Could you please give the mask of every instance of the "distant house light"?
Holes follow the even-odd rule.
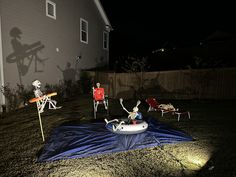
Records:
[[[53,2],[49,0],[46,0],[46,16],[47,16],[51,18],[56,20],[56,4]]]
[[[80,19],[80,41],[84,43],[88,44],[88,22],[85,20],[81,18]]]
[[[163,52],[166,50],[163,48],[162,48],[152,51],[152,53]]]
[[[108,50],[109,42],[109,33],[105,31],[103,31],[103,49]]]

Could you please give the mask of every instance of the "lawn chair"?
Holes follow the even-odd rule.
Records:
[[[93,95],[94,111],[94,117],[96,120],[96,115],[98,107],[101,104],[103,104],[105,109],[107,112],[108,115],[108,96],[106,95],[105,94],[104,88],[100,87],[100,83],[98,83],[96,84],[97,88],[94,88],[93,86]]]
[[[148,98],[145,100],[146,102],[149,106],[148,111],[146,112],[153,111],[160,111],[161,113],[162,118],[164,114],[167,113],[172,113],[173,115],[177,115],[178,121],[180,120],[180,116],[183,114],[187,114],[189,119],[190,119],[190,112],[185,110],[182,110],[178,108],[176,110],[173,105],[169,103],[170,104],[161,104],[154,98]]]

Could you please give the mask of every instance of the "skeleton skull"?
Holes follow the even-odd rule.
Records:
[[[41,82],[38,80],[36,80],[32,82],[32,84],[35,88],[39,89],[41,86]]]

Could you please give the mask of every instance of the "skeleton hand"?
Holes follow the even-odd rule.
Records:
[[[123,98],[118,99],[120,100],[120,104],[124,103],[123,102]]]
[[[139,99],[137,102],[137,106],[142,103],[141,102]]]
[[[140,106],[138,105],[142,103],[140,102],[142,101],[138,100],[136,106],[136,107]]]

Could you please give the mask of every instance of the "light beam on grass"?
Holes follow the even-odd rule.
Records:
[[[189,155],[188,153],[187,160],[189,163],[186,165],[189,170],[199,170],[206,165],[206,164],[209,160],[211,156],[211,153],[201,152],[199,151],[197,154],[193,153],[192,155],[190,151]]]

